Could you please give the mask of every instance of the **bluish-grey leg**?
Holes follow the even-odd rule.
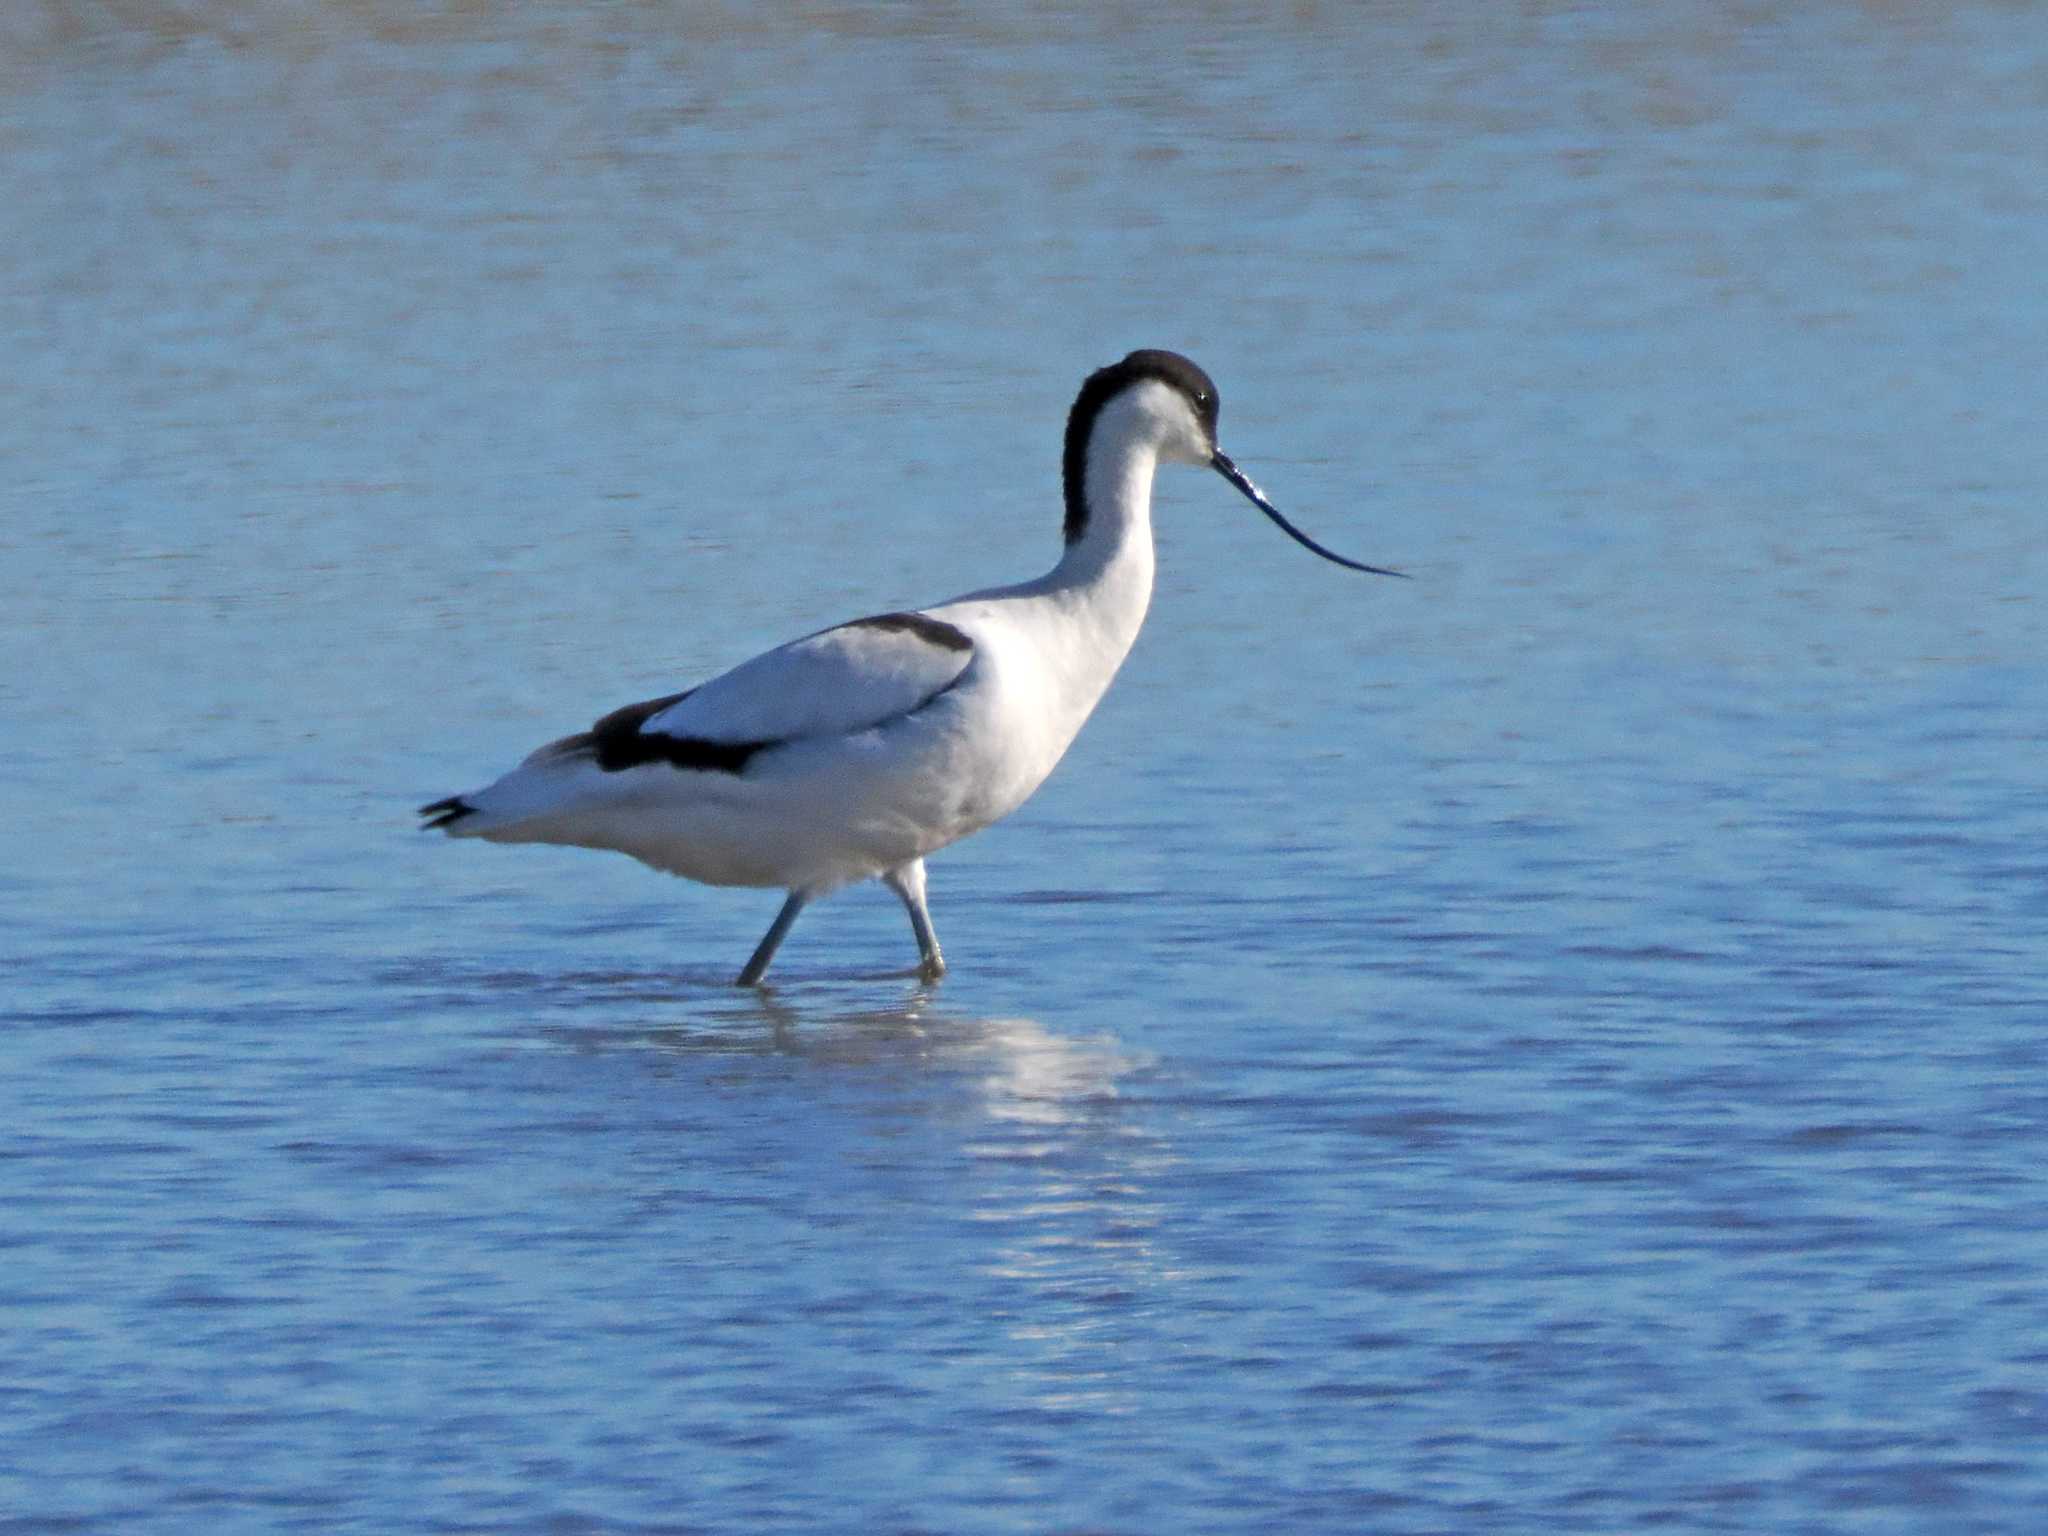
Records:
[[[927,909],[925,868],[921,859],[916,859],[887,872],[882,876],[884,883],[899,896],[907,910],[920,951],[919,975],[925,981],[934,982],[944,975],[946,968]]]
[[[744,987],[757,985],[767,970],[777,950],[799,914],[809,900],[807,893],[792,890],[768,931],[736,979],[735,985]]]

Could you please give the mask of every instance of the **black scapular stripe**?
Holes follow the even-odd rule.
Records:
[[[589,753],[603,772],[616,772],[653,763],[664,763],[680,769],[740,774],[755,754],[783,743],[780,738],[733,742],[669,735],[644,729],[649,719],[689,696],[693,689],[679,693],[626,706],[603,717],[586,733],[563,739],[552,750],[563,753]],[[909,632],[927,644],[955,653],[973,650],[972,639],[955,626],[917,612],[892,612],[849,622],[840,628],[874,628],[891,632]],[[930,696],[936,697],[954,685],[950,682]]]
[[[589,751],[602,772],[616,772],[653,763],[664,763],[677,768],[738,774],[754,754],[777,743],[770,741],[723,742],[644,731],[646,721],[689,696],[693,689],[679,693],[625,706],[604,716],[587,733],[561,741],[558,749],[566,753]]]
[[[926,643],[949,651],[960,652],[971,650],[974,644],[969,636],[953,625],[918,612],[893,612],[851,621],[840,628],[873,628],[890,632],[910,632]]]

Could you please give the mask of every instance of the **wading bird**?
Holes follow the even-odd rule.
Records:
[[[622,851],[655,868],[711,885],[774,888],[788,893],[778,915],[736,980],[757,985],[801,910],[825,892],[877,876],[904,902],[920,952],[919,975],[935,981],[946,969],[927,909],[924,857],[1012,813],[1045,781],[1101,698],[1139,633],[1154,585],[1151,491],[1161,461],[1213,468],[1295,540],[1326,559],[1369,574],[1400,575],[1338,556],[1295,528],[1217,446],[1218,392],[1206,373],[1182,355],[1143,349],[1087,377],[1069,414],[1064,441],[1064,550],[1054,569],[1032,581],[975,592],[934,607],[857,619],[795,640],[686,691],[617,709],[584,731],[543,746],[490,786],[423,806],[424,827],[504,843],[537,842]]]

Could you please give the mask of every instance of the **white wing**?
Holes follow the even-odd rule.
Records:
[[[918,613],[895,613],[854,621],[769,651],[683,695],[625,708],[599,722],[592,733],[602,758],[675,758],[667,748],[675,742],[755,748],[786,741],[865,730],[911,712],[957,683],[973,657],[973,641],[957,627]]]
[[[655,764],[704,773],[742,775],[752,757],[784,743],[862,732],[910,714],[955,686],[974,661],[974,642],[963,630],[925,614],[905,611],[858,620],[772,650],[686,693],[650,700],[611,712],[589,730],[548,743],[489,787],[423,807],[430,828],[506,841],[545,840],[635,850],[605,818],[616,801],[610,774]]]

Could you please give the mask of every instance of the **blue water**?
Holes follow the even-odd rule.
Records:
[[[0,1531],[2017,1532],[2048,1508],[2048,623],[2047,23],[2028,6],[1243,7],[423,8],[383,0],[260,11],[202,1],[100,12],[30,4],[0,25],[0,1339]],[[1210,476],[1161,477],[1161,590],[1133,660],[1052,784],[1010,822],[932,861],[933,910],[954,974],[920,991],[900,909],[873,887],[807,911],[762,995],[724,985],[774,912],[773,895],[700,890],[597,855],[418,838],[409,808],[488,778],[537,742],[832,621],[1037,573],[1056,553],[1058,427],[1081,374],[1139,344],[1185,349],[1220,381],[1225,447],[1313,534],[1416,579],[1369,582],[1303,556]]]

